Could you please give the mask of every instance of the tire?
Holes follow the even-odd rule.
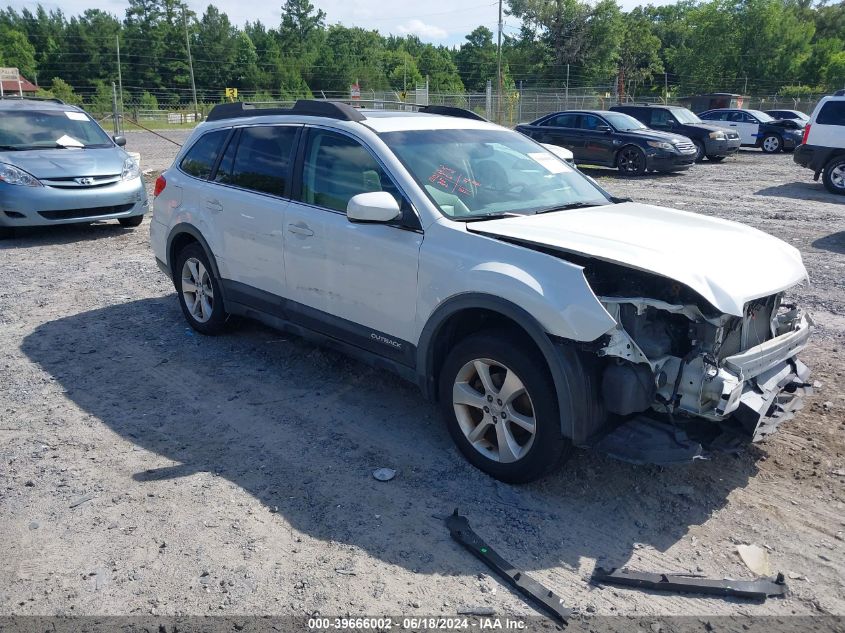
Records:
[[[118,220],[121,226],[126,227],[136,227],[140,225],[143,221],[144,215],[141,215],[124,218],[119,218]]]
[[[839,195],[845,195],[845,155],[840,155],[828,162],[823,171],[823,183],[827,190],[831,193]]]
[[[190,326],[195,330],[206,335],[215,335],[221,333],[225,328],[227,317],[223,304],[219,281],[215,276],[204,249],[200,244],[194,242],[188,245],[178,253],[174,270],[174,282],[182,311]]]
[[[693,144],[695,145],[697,151],[695,159],[695,163],[699,163],[703,161],[705,157],[705,150],[704,146],[701,142],[697,140],[693,140]]]
[[[639,148],[632,145],[621,148],[617,156],[617,167],[621,175],[626,176],[641,176],[646,172],[647,166],[646,157],[643,151]]]
[[[726,156],[707,156],[707,159],[712,162],[716,162],[717,163],[722,161],[725,160]]]
[[[783,141],[779,134],[768,134],[761,140],[760,147],[764,153],[772,154],[781,152],[783,147]]]
[[[535,480],[553,470],[572,449],[572,445],[562,434],[556,390],[542,355],[506,330],[491,330],[472,335],[459,342],[448,355],[440,372],[439,391],[441,409],[451,436],[460,450],[470,463],[496,479],[509,483],[524,483]],[[501,437],[507,448],[499,447]]]

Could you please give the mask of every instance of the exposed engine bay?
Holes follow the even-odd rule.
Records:
[[[809,370],[796,356],[807,343],[813,324],[811,319],[780,293],[747,302],[742,318],[721,313],[684,284],[612,264],[593,260],[586,263],[584,272],[598,298],[617,323],[617,327],[602,339],[596,353],[606,360],[601,377],[601,393],[607,412],[621,416],[655,412],[668,416],[670,420],[700,418],[731,426],[735,431],[755,441],[764,438],[801,406],[803,395],[809,391]]]

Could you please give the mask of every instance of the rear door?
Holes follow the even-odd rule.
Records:
[[[206,184],[203,191],[202,203],[218,227],[222,245],[221,251],[226,261],[224,276],[231,282],[227,291],[235,300],[254,304],[261,296],[256,290],[279,296],[286,296],[284,260],[283,256],[285,212],[289,203],[291,158],[300,126],[292,125],[258,125],[237,128],[229,141],[212,181]]]
[[[574,160],[578,160],[583,156],[584,142],[578,127],[579,114],[575,113],[562,113],[547,119],[539,128],[537,140],[542,143],[547,143],[565,147],[574,153]]]
[[[613,136],[613,129],[607,121],[596,115],[588,114],[581,114],[580,119],[580,133],[582,141],[582,161],[600,164],[612,164],[614,152]]]

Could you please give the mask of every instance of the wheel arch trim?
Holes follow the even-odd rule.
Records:
[[[184,222],[175,225],[169,232],[166,245],[167,268],[171,271],[171,276],[175,282],[175,278],[177,273],[174,269],[174,261],[173,244],[177,237],[184,234],[190,235],[196,241],[200,244],[207,256],[213,273],[217,280],[221,282],[220,285],[224,306],[226,299],[221,277],[215,256],[207,241],[199,230],[194,225]]]
[[[558,402],[562,434],[577,444],[585,440],[590,427],[595,426],[591,419],[587,419],[594,408],[581,402],[581,398],[570,397],[578,386],[569,384],[576,378],[566,364],[573,362],[580,363],[579,356],[575,350],[564,342],[556,342],[533,316],[523,308],[503,298],[488,294],[468,292],[457,295],[443,302],[431,315],[421,333],[417,350],[417,381],[426,399],[435,400],[437,395],[435,357],[435,343],[449,319],[460,312],[475,309],[482,309],[497,313],[517,324],[535,344],[541,353],[551,374]]]

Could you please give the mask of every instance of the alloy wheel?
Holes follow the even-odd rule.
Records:
[[[618,161],[624,172],[629,173],[638,173],[641,168],[641,155],[639,151],[633,148],[630,148],[623,151],[620,155]]]
[[[491,359],[482,358],[472,360],[464,364],[456,376],[453,388],[453,407],[460,429],[473,448],[489,459],[502,463],[511,463],[522,459],[528,452],[533,444],[537,429],[534,406],[523,382],[517,374],[504,365]]]
[[[214,294],[210,276],[203,263],[197,258],[191,257],[186,259],[182,269],[181,280],[181,289],[185,304],[192,317],[199,323],[205,323],[211,318],[214,306]]]
[[[832,169],[830,173],[830,180],[834,187],[845,190],[845,163],[841,163]]]

